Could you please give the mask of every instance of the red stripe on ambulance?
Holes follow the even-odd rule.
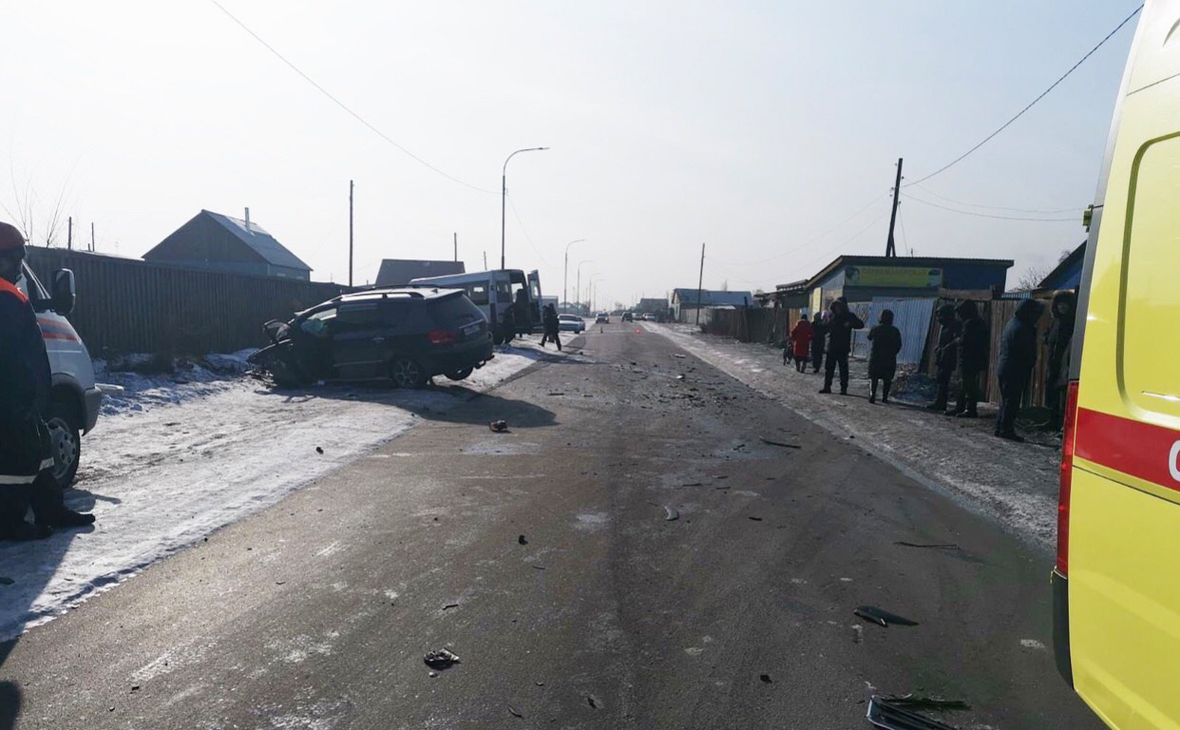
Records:
[[[1180,491],[1180,431],[1082,408],[1078,411],[1075,447],[1076,456],[1126,474],[1172,489]]]

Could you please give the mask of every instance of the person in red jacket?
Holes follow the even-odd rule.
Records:
[[[22,263],[25,256],[24,238],[16,228],[6,223],[0,223],[0,373],[0,539],[28,540],[48,536],[53,528],[89,525],[95,521],[93,515],[74,512],[65,507],[61,491],[47,471],[53,467],[49,431],[43,419],[49,408],[51,377],[49,360],[33,306],[17,284],[23,276]],[[36,524],[28,524],[23,517],[31,506]]]
[[[812,337],[813,333],[812,326],[808,320],[808,315],[803,313],[791,333],[791,340],[797,372],[805,372],[808,365]]]

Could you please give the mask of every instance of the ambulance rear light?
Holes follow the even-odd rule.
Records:
[[[1057,538],[1056,571],[1063,576],[1068,576],[1069,518],[1072,484],[1072,466],[1078,405],[1078,381],[1072,381],[1068,383],[1064,420],[1064,428],[1059,480],[1059,499],[1057,521]]]

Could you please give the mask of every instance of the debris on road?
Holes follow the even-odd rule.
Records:
[[[870,700],[866,719],[875,726],[887,730],[957,730],[952,726],[916,712],[911,708],[919,705],[908,704],[903,700],[873,696]],[[935,706],[939,709],[968,709],[965,702],[959,706]]]
[[[425,664],[433,669],[440,670],[444,670],[449,668],[455,664],[460,663],[460,658],[450,651],[444,648],[427,653],[424,658]]]
[[[674,521],[679,519],[680,513],[676,509],[669,506],[664,506],[665,514],[665,521]]]
[[[860,617],[884,627],[888,627],[890,624],[902,626],[917,626],[919,623],[909,619],[872,606],[859,606],[854,610],[854,614]]]
[[[773,681],[769,674],[764,673],[760,675],[760,680],[764,683],[769,684],[773,683]]]
[[[683,374],[679,374],[676,376],[676,380],[678,380],[682,381],[686,379],[686,376]]]
[[[776,441],[762,437],[760,440],[765,444],[784,448],[795,449],[800,449],[803,448],[799,445]]]
[[[525,535],[522,534],[518,536],[518,544],[522,545],[526,545],[528,544],[528,540],[527,540]]]
[[[442,610],[445,611],[459,606],[459,604],[457,603],[450,603],[452,604],[447,604],[443,606]]]
[[[853,633],[853,642],[858,644],[863,642],[863,626],[859,624],[855,624],[851,626]]]
[[[911,694],[903,696],[896,696],[885,698],[887,702],[896,706],[900,706],[912,709],[957,710],[971,710],[970,704],[962,700],[950,700],[932,697],[917,696]]]
[[[694,482],[690,483],[686,483],[681,485],[683,487],[694,487],[701,486],[704,484],[701,482]]]
[[[763,517],[749,516],[748,519],[754,521],[763,521]]]
[[[541,570],[545,570],[546,568],[547,567],[541,565],[535,564],[531,565],[534,569]]]
[[[587,696],[587,700],[588,704],[591,708],[598,709],[598,704],[596,700],[593,696]]]
[[[508,431],[508,423],[504,420],[492,421],[489,425],[490,431],[497,433],[503,433]]]
[[[942,549],[957,550],[961,549],[958,544],[950,543],[916,543],[905,541],[894,541],[895,545],[917,548],[923,548]]]
[[[321,455],[325,453],[322,447],[318,446],[315,449],[316,453]]]
[[[511,715],[517,718],[523,718],[523,715],[518,711],[511,705],[507,705],[508,710]]]
[[[546,395],[551,396],[564,396],[565,394],[564,392],[556,391],[554,392],[550,392]]]
[[[673,353],[672,357],[679,359],[686,359],[686,356],[682,354],[677,353]]]

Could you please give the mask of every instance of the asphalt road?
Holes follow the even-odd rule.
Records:
[[[247,520],[229,527],[0,649],[0,727],[41,728],[784,728],[865,728],[866,699],[873,693],[917,693],[967,700],[974,709],[943,716],[962,728],[1096,728],[1100,725],[1055,674],[1050,647],[1049,556],[1030,548],[856,448],[855,440],[831,435],[680,351],[657,335],[615,323],[574,340],[574,349],[445,414],[422,413],[422,426]],[[914,619],[919,626],[881,628],[853,615],[865,603]],[[422,656],[447,646],[462,662],[432,677]],[[958,544],[959,550],[904,547],[894,541]],[[506,418],[511,432],[493,435],[486,423]],[[763,444],[763,437],[800,448]]]

